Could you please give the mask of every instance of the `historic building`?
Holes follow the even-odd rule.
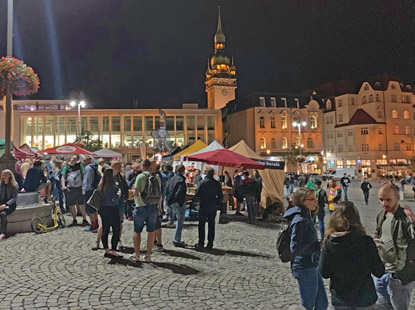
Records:
[[[220,11],[219,11],[217,31],[214,37],[214,55],[208,60],[205,78],[205,90],[207,94],[207,103],[209,109],[218,110],[224,107],[227,103],[235,98],[235,91],[237,87],[236,72],[236,68],[233,57],[231,59],[225,54],[226,38],[222,28]]]
[[[307,173],[322,172],[322,149],[323,113],[324,109],[322,103],[310,98],[299,95],[291,94],[255,93],[246,97],[237,99],[230,102],[222,109],[223,117],[224,141],[226,147],[231,146],[243,139],[254,150],[260,155],[272,159],[283,160],[298,153],[300,147],[307,160],[302,166],[302,171]],[[288,162],[286,166],[288,171],[297,171],[297,165]],[[294,122],[300,123],[305,122],[305,126],[301,128],[301,135],[298,128],[293,126]]]
[[[326,110],[324,114],[324,125],[323,140],[326,165],[327,170],[337,168],[355,168],[358,175],[382,176],[387,175],[407,175],[413,171],[414,150],[415,104],[411,85],[404,85],[395,80],[383,77],[378,81],[364,82],[356,93],[350,93],[326,99]]]

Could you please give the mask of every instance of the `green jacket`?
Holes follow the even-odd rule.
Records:
[[[396,273],[398,277],[404,285],[415,280],[415,223],[411,222],[404,212],[403,208],[399,206],[393,217],[391,227],[393,239],[397,256],[399,261],[405,260],[406,263],[404,268]],[[382,226],[386,216],[385,210],[381,210],[377,217],[377,222],[375,238],[380,238],[382,233]],[[406,251],[406,256],[404,259],[402,256]]]

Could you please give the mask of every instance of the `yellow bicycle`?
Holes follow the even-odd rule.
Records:
[[[64,228],[66,227],[66,223],[65,218],[61,211],[59,207],[53,199],[53,196],[52,198],[52,209],[53,215],[52,220],[53,218],[53,225],[49,227],[43,224],[43,222],[41,218],[33,218],[31,224],[32,230],[36,233],[41,234],[39,233],[50,231],[59,228]]]

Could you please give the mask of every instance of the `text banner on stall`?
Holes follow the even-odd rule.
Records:
[[[277,161],[264,160],[252,158],[251,159],[256,161],[259,163],[263,164],[265,167],[265,169],[271,169],[280,170],[284,170],[285,166],[285,162]]]

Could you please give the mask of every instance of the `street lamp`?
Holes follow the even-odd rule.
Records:
[[[84,100],[76,101],[77,100],[73,100],[70,102],[70,106],[73,107],[77,106],[78,108],[78,137],[82,136],[81,135],[81,123],[80,110],[81,108],[85,108],[86,104]]]
[[[299,154],[301,158],[301,146],[302,148],[301,139],[301,127],[305,127],[306,126],[306,122],[304,121],[302,122],[293,122],[293,127],[297,127],[298,128],[299,136]]]

